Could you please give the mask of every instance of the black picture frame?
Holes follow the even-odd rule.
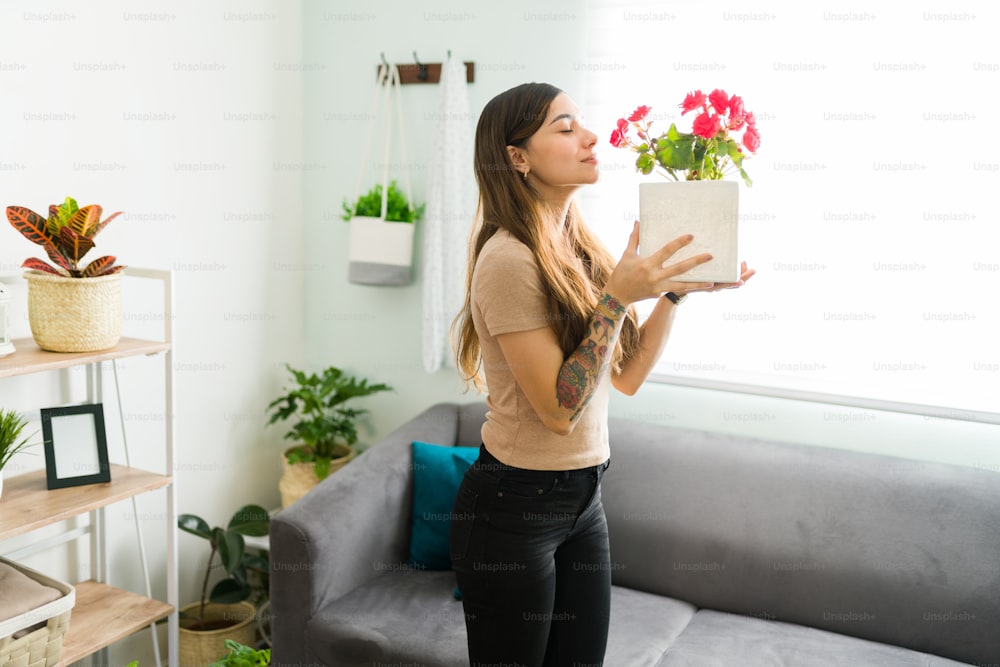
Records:
[[[41,418],[46,469],[47,489],[54,489],[111,482],[104,418],[103,404],[97,403],[41,409]]]

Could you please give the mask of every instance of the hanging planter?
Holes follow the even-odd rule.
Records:
[[[102,221],[102,207],[97,205],[79,207],[74,199],[67,197],[62,206],[50,205],[48,219],[23,206],[8,206],[6,210],[8,221],[29,240],[44,248],[52,264],[37,258],[29,258],[22,263],[28,285],[28,315],[33,338],[41,349],[56,352],[92,352],[115,347],[120,337],[122,318],[120,274],[125,267],[115,264],[115,256],[103,256],[81,267],[80,260],[95,246],[94,237],[121,213],[117,212]]]
[[[396,182],[392,180],[385,189],[381,184],[375,186],[352,205],[345,202],[343,219],[350,222],[349,249],[349,281],[356,284],[379,285],[406,285],[412,281],[412,264],[415,224],[423,214],[424,205],[413,207],[408,197],[398,189]]]
[[[393,286],[409,284],[412,280],[412,266],[415,222],[422,214],[424,206],[413,206],[408,175],[404,172],[404,189],[398,189],[395,181],[389,183],[390,144],[406,163],[398,69],[392,65],[379,67],[378,80],[373,103],[374,113],[359,171],[358,196],[354,204],[344,204],[344,219],[349,221],[350,231],[348,252],[349,260],[348,280],[354,284]],[[373,142],[375,122],[380,115],[384,124],[379,136],[383,144],[379,183],[362,196],[362,186],[370,148]],[[399,138],[396,143],[392,142],[393,89],[395,92],[395,108]]]

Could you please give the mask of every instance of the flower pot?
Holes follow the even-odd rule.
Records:
[[[121,273],[91,278],[68,278],[30,269],[24,274],[28,284],[28,316],[33,338],[41,349],[56,352],[92,352],[114,347],[120,338],[122,322]]]
[[[387,222],[379,218],[356,216],[350,220],[349,249],[349,282],[359,284],[389,286],[410,284],[412,278],[412,260],[413,254],[414,224],[403,222]]]
[[[283,475],[279,482],[279,489],[282,501],[282,509],[286,508],[304,495],[321,481],[316,474],[313,462],[288,463],[287,454],[299,447],[292,447],[282,452]],[[334,446],[334,455],[330,467],[330,474],[334,473],[355,457],[356,453],[354,449],[347,445],[339,444]]]
[[[639,184],[640,216],[640,254],[646,257],[683,234],[693,234],[693,241],[672,256],[669,264],[706,252],[713,254],[712,260],[674,278],[679,281],[692,282],[734,282],[740,279],[740,264],[738,250],[738,182],[714,180],[647,183]]]
[[[204,667],[216,661],[227,653],[224,640],[231,639],[245,645],[253,646],[256,640],[255,607],[246,601],[232,604],[222,604],[210,603],[206,605],[204,616],[205,629],[190,626],[197,626],[200,602],[193,603],[182,608],[179,632],[179,664],[183,667]]]

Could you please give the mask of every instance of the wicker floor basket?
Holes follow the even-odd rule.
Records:
[[[186,615],[198,615],[200,603],[196,602],[181,609],[182,618],[179,633],[179,667],[204,667],[217,661],[227,653],[225,642],[227,638],[248,646],[254,646],[256,638],[255,607],[247,601],[231,604],[207,604],[205,610],[205,622],[220,620],[239,620],[236,624],[214,630],[193,631],[185,627]]]
[[[60,661],[63,639],[69,627],[72,609],[75,603],[75,590],[73,586],[46,576],[13,562],[1,559],[2,563],[10,566],[38,582],[62,592],[62,597],[18,616],[0,622],[0,667],[51,667]]]
[[[287,455],[287,450],[281,454],[284,471],[279,483],[279,490],[282,501],[282,508],[286,508],[303,496],[320,481],[315,473],[314,463],[310,462],[288,464]],[[330,467],[330,474],[334,473],[353,459],[356,454],[354,449],[345,445],[337,445],[335,451],[339,456],[332,459]]]
[[[29,269],[24,275],[28,283],[28,312],[30,328],[34,339],[41,349],[56,352],[92,352],[114,347],[120,338],[122,323],[121,273],[91,278],[68,278]]]

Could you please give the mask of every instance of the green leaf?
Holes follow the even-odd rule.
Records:
[[[181,514],[178,518],[178,528],[196,536],[211,540],[212,536],[211,529],[203,519],[193,514]]]
[[[214,603],[225,604],[230,604],[246,600],[252,594],[252,590],[248,585],[244,585],[232,578],[221,580],[213,587],[209,596],[209,600]]]
[[[654,159],[648,154],[644,153],[639,155],[636,161],[636,169],[642,173],[648,175],[652,171],[654,164]]]
[[[677,142],[681,140],[682,136],[678,130],[675,123],[671,123],[671,125],[666,135],[669,140],[673,142]]]
[[[220,528],[215,528],[212,532],[217,545],[220,558],[227,573],[231,574],[241,565],[245,550],[245,544],[242,535],[234,531],[227,531]]]
[[[317,456],[314,465],[314,471],[318,479],[322,480],[329,476],[331,463],[331,458],[327,456]]]
[[[238,509],[229,522],[228,529],[247,536],[263,536],[268,534],[270,517],[267,511],[263,508],[257,505],[247,505]]]

